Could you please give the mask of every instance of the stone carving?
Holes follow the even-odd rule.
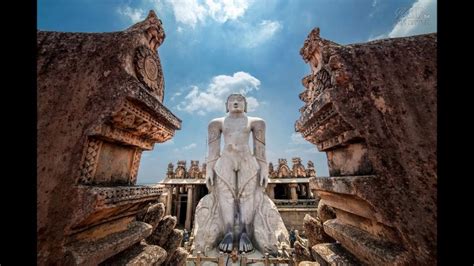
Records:
[[[274,168],[273,164],[270,162],[268,167],[269,171],[269,178],[274,178],[276,174]]]
[[[174,165],[170,162],[168,165],[166,177],[167,178],[171,179],[174,178]]]
[[[119,143],[123,143],[130,144],[134,146],[138,147],[144,150],[152,150],[154,142],[152,139],[145,139],[136,135],[130,131],[115,127],[105,124],[97,125],[89,129],[89,135],[99,135],[104,137],[115,141]]]
[[[181,129],[181,120],[168,110],[161,102],[156,100],[156,96],[152,95],[145,87],[143,84],[137,81],[136,83],[131,82],[125,86],[128,92],[134,96],[137,100],[144,103],[148,107],[152,109],[155,113],[161,117],[160,121],[163,120],[170,124],[173,128],[177,129]]]
[[[138,149],[135,149],[135,152],[134,152],[132,164],[130,178],[130,184],[135,184],[138,172],[141,155],[142,151]]]
[[[301,162],[301,158],[297,157],[293,158],[292,159],[292,164],[293,162],[292,171],[292,176],[295,178],[299,178],[306,177],[306,171],[302,163]]]
[[[162,71],[161,66],[159,59],[153,51],[147,47],[141,46],[136,49],[135,62],[135,66],[137,74],[137,78],[142,82],[152,91],[156,94],[161,102],[163,101],[163,83],[164,83]]]
[[[111,114],[111,119],[114,126],[118,128],[125,129],[135,135],[146,139],[150,139],[156,142],[163,142],[171,138],[174,134],[172,130],[161,123],[154,117],[153,117],[147,112],[138,107],[134,104],[129,101],[125,101],[119,110]]]
[[[373,265],[427,265],[436,264],[437,251],[436,196],[437,180],[436,143],[437,33],[348,45],[341,45],[321,38],[317,27],[308,36],[300,53],[305,61],[311,65],[311,74],[303,79],[305,91],[299,95],[305,105],[300,110],[301,116],[295,124],[295,129],[308,141],[316,145],[319,150],[327,153],[330,178],[316,176],[316,172],[308,181],[315,198],[320,198],[319,206],[331,207],[335,214],[327,220],[321,219],[312,230],[320,235],[327,234],[364,264]],[[321,243],[311,248],[320,256],[328,250]],[[318,217],[327,216],[323,208],[318,208]],[[334,250],[336,256],[344,254]]]
[[[309,160],[307,163],[306,176],[309,177],[315,177],[316,175],[316,171],[314,165],[314,163],[313,162]]]
[[[292,176],[290,168],[288,166],[287,161],[286,159],[280,158],[279,160],[278,158],[279,165],[277,171],[277,173],[276,177],[281,178],[289,178]]]
[[[179,162],[178,160],[177,166],[175,172],[175,177],[173,178],[183,179],[187,178],[186,165],[186,161],[182,160],[180,160]]]
[[[199,161],[193,160],[191,160],[191,165],[187,174],[187,178],[190,178],[197,179],[201,177],[201,173],[199,167]]]
[[[262,252],[268,252],[276,255],[281,244],[288,244],[288,233],[275,205],[266,194],[265,190],[268,180],[268,167],[265,155],[265,123],[263,119],[246,116],[246,102],[245,97],[239,94],[232,94],[227,99],[226,106],[229,116],[215,119],[209,123],[209,154],[207,163],[206,182],[210,193],[201,199],[196,209],[194,231],[194,240],[195,250],[205,252],[212,250],[218,246],[221,251],[230,252],[237,250],[241,252],[248,252],[256,248]],[[251,132],[253,133],[254,155],[248,145]],[[224,150],[220,151],[221,132],[224,140]]]
[[[147,264],[160,263],[163,254],[158,247],[141,246],[137,245],[152,232],[153,226],[135,219],[139,212],[157,201],[161,194],[160,189],[135,186],[142,150],[152,150],[154,144],[169,140],[182,122],[161,103],[163,92],[158,95],[150,82],[159,84],[154,88],[163,89],[157,49],[165,37],[161,23],[151,11],[147,19],[134,25],[126,31],[104,33],[56,32],[37,31],[38,56],[37,60],[38,102],[38,168],[37,207],[38,211],[37,226],[37,260],[39,265],[98,265],[119,253],[132,264],[142,256],[153,259]],[[122,262],[111,265],[126,265]]]
[[[81,166],[79,182],[82,184],[88,184],[92,182],[95,172],[100,149],[102,141],[93,138],[89,138],[86,145]]]

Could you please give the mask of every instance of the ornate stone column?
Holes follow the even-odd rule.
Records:
[[[173,186],[169,186],[167,187],[168,191],[167,199],[166,210],[166,215],[171,215],[172,204],[173,192]]]
[[[267,191],[268,196],[273,200],[275,199],[274,188],[275,188],[275,184],[268,184]]]
[[[294,183],[293,184],[289,184],[289,185],[291,192],[291,201],[293,202],[297,202],[298,198],[296,188],[299,185]]]
[[[187,186],[187,203],[186,214],[185,227],[187,230],[191,230],[192,211],[193,201],[193,186]]]

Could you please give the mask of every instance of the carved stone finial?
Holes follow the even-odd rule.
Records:
[[[287,160],[283,158],[279,158],[278,161],[279,165],[277,171],[277,175],[275,175],[279,178],[290,178],[292,175],[291,171],[287,163]]]
[[[150,10],[148,15],[146,19],[133,25],[125,31],[128,32],[141,32],[145,33],[145,36],[149,47],[155,54],[157,49],[163,42],[166,36],[164,32],[163,26],[161,21],[153,10]]]
[[[320,46],[321,46],[320,42],[321,40],[320,35],[320,31],[319,27],[316,27],[309,33],[307,38],[304,43],[303,47],[301,48],[300,53],[304,60],[306,62],[310,61],[311,57],[316,53],[319,52]]]
[[[309,177],[315,177],[316,175],[316,171],[314,167],[314,164],[310,159],[307,163],[306,176]]]
[[[183,160],[179,160],[177,164],[177,166],[175,172],[175,178],[183,179],[187,178],[186,163],[187,162]]]
[[[191,160],[191,164],[187,174],[187,178],[190,178],[197,179],[201,177],[201,172],[199,168],[199,161],[193,160]]]
[[[293,164],[292,169],[292,176],[295,178],[299,178],[306,177],[306,171],[304,167],[301,162],[301,158],[299,157],[295,157],[293,158],[292,159]]]
[[[147,16],[146,20],[158,19],[158,18],[155,12],[153,11],[155,10],[149,10],[149,12]]]

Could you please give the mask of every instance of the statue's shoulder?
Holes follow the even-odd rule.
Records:
[[[254,126],[265,126],[265,120],[261,119],[263,118],[255,117],[251,117],[249,116],[248,118],[250,122],[251,125]]]
[[[208,125],[210,129],[211,128],[221,128],[223,124],[225,118],[223,117],[219,117],[221,118],[216,118],[211,120]]]

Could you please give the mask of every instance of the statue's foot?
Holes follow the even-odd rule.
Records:
[[[219,245],[219,249],[224,252],[231,252],[233,248],[233,234],[230,232],[226,234],[223,239],[220,243]]]
[[[239,245],[239,251],[241,252],[245,252],[247,253],[253,250],[253,246],[248,236],[246,232],[242,233],[240,238]]]

